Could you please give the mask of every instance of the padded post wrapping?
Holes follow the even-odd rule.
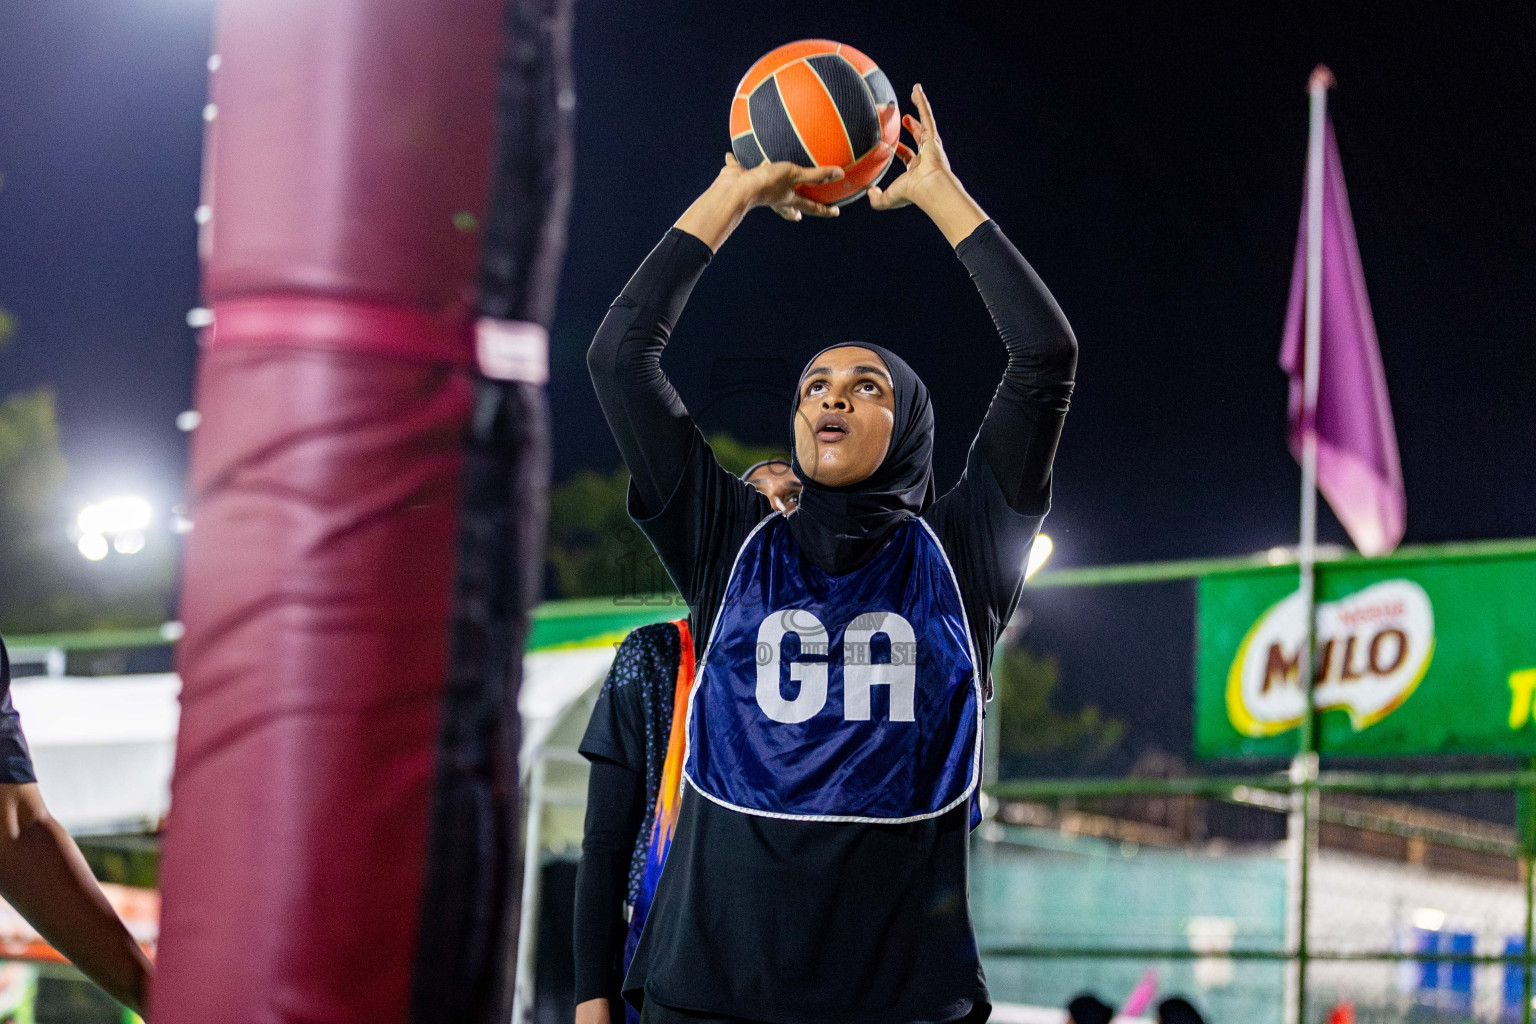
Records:
[[[503,1024],[512,1018],[522,873],[519,792],[520,721],[517,708],[529,614],[541,591],[550,448],[544,389],[547,338],[564,251],[572,183],[574,102],[570,0],[510,0],[498,88],[498,140],[480,283],[482,375],[477,376],[464,479],[448,690],[445,696],[412,1011],[414,1024]],[[492,351],[509,337],[517,343],[517,359],[495,358]]]
[[[153,1012],[156,1024],[265,1023],[402,1024],[408,1018],[443,692],[464,441],[472,403],[471,336],[492,132],[503,0],[222,0],[204,167],[203,288],[215,320],[203,339],[195,399],[203,420],[193,438],[190,490],[194,529],[187,541],[182,598],[182,717],[161,875],[164,905]]]

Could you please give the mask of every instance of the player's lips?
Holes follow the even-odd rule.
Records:
[[[845,417],[840,414],[832,413],[825,413],[816,420],[814,427],[815,438],[824,443],[837,443],[844,439],[850,432],[850,428]]]

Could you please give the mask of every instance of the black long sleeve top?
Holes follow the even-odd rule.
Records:
[[[1052,463],[1073,386],[1077,357],[1077,344],[1065,317],[1036,274],[992,220],[981,225],[955,248],[991,313],[1009,360],[975,441],[1013,511],[1040,516],[1048,507]],[[634,484],[634,509],[642,518],[659,510],[684,477],[696,427],[661,366],[661,356],[691,292],[713,255],[707,244],[675,227],[664,236],[611,306],[590,347],[588,362],[597,394]]]
[[[678,678],[686,656],[688,673],[692,673],[692,647],[685,647],[676,622],[647,625],[632,631],[618,647],[578,750],[591,761],[582,851],[576,879],[574,934],[576,1002],[617,997],[620,966],[628,931],[623,915],[625,904],[634,904],[651,851],[658,797],[668,755]]]
[[[966,902],[968,808],[901,826],[786,821],[736,814],[685,789],[677,833],[624,993],[676,1008],[783,1024],[961,1020],[989,1006]],[[1007,367],[976,437],[959,483],[924,513],[955,569],[984,679],[993,646],[1019,595],[1024,559],[1049,505],[1052,463],[1073,386],[1078,346],[1063,315],[1032,269],[993,222],[987,221],[955,248],[991,314],[1008,354]],[[752,527],[771,511],[764,498],[719,467],[661,366],[661,356],[689,296],[713,254],[701,240],[674,228],[663,238],[613,303],[590,348],[588,362],[601,405],[632,477],[629,508],[690,607],[695,638],[714,621],[735,553]]]
[[[647,800],[642,773],[623,765],[597,757],[591,765],[581,858],[577,870],[574,923],[575,997],[577,1004],[598,998],[608,998],[612,1004],[618,992],[616,975],[627,932],[622,910],[626,901],[626,880],[633,846],[645,813]]]
[[[30,753],[20,722],[20,717],[13,705],[10,691],[11,681],[11,672],[7,648],[0,637],[0,784],[21,784],[37,782]]]

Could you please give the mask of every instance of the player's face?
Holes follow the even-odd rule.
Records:
[[[793,439],[802,470],[814,481],[825,486],[840,487],[855,484],[869,477],[883,463],[894,429],[895,396],[888,368],[876,353],[864,347],[850,346],[833,348],[821,354],[800,381]]]
[[[746,481],[766,496],[775,510],[787,514],[793,511],[797,506],[802,485],[799,479],[795,477],[790,466],[783,462],[770,462],[758,467]]]

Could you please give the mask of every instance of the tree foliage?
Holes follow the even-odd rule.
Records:
[[[552,490],[546,556],[551,573],[552,597],[563,598],[654,593],[673,589],[650,547],[625,510],[629,475],[621,468],[608,474],[585,470]]]
[[[67,470],[59,448],[54,394],[46,388],[26,393],[13,395],[0,402],[0,581],[0,626],[10,631],[55,628],[53,616],[67,612],[69,603],[54,579],[60,538],[52,536],[47,528],[55,513],[56,500]]]
[[[567,598],[669,592],[675,590],[646,539],[629,517],[626,505],[629,475],[623,467],[609,473],[582,471],[551,490],[547,551],[552,597]],[[727,471],[738,474],[757,461],[782,456],[781,452],[745,445],[721,433],[708,439],[716,458]]]
[[[1052,707],[1051,698],[1060,681],[1059,659],[1053,654],[1038,654],[1020,646],[1005,650],[993,665],[996,690],[995,713],[999,713],[1000,755],[1013,771],[1044,769],[1056,771],[1088,767],[1104,759],[1119,745],[1125,734],[1124,722],[1104,716],[1096,706],[1085,706],[1074,714],[1065,714]]]
[[[175,547],[168,536],[161,536],[130,562],[116,555],[102,563],[88,563],[77,554],[67,532],[73,510],[63,506],[62,491],[69,469],[61,452],[54,391],[45,387],[0,398],[0,631],[11,635],[120,626],[159,625],[168,617],[175,575]],[[10,325],[8,318],[0,318],[0,348]]]
[[[767,459],[782,459],[787,457],[787,453],[782,450],[744,444],[723,433],[713,435],[708,439],[717,461],[729,472],[738,476],[751,466]]]

